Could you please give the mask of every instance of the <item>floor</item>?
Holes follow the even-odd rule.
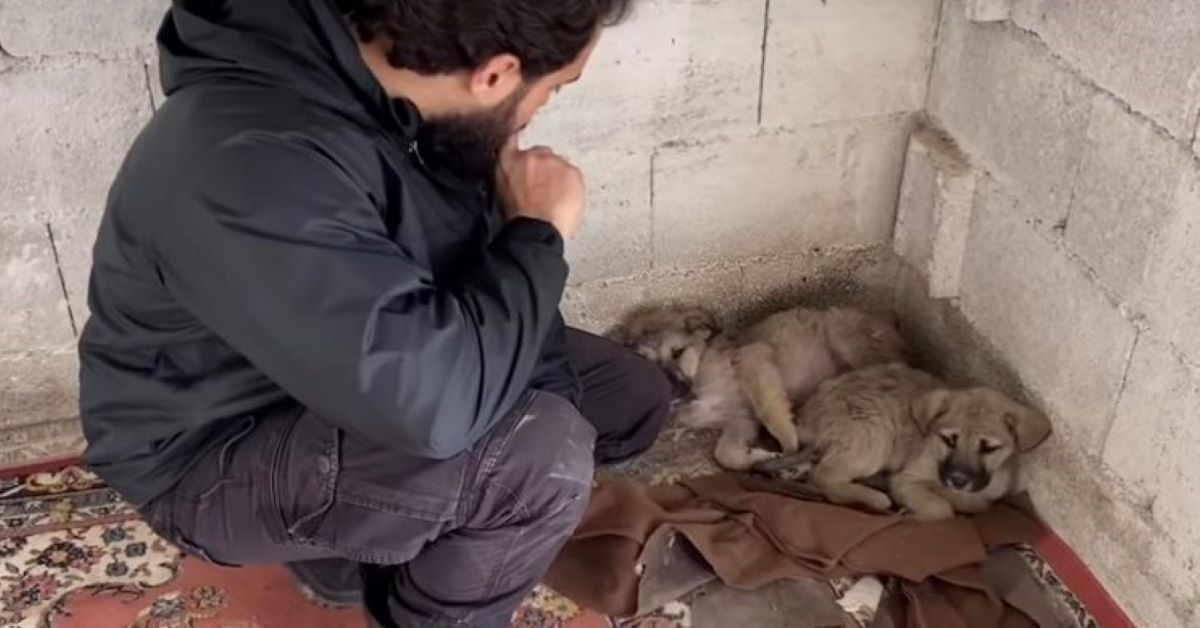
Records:
[[[68,461],[0,473],[0,627],[241,628],[363,626],[358,612],[323,610],[300,599],[284,571],[276,567],[220,568],[187,557],[154,534],[118,496],[94,476]],[[584,610],[548,590],[539,588],[513,617],[515,628],[800,628],[830,626],[873,628],[890,626],[884,611],[886,584],[869,578],[841,583],[783,582],[759,591],[736,591],[714,582],[651,615],[633,619],[608,618]],[[1043,545],[1019,550],[1032,582],[1049,602],[1053,617],[1047,624],[1061,626],[1131,626],[1080,562],[1061,541],[1051,538]],[[649,454],[623,467],[600,472],[635,476],[650,482],[665,482],[715,471],[707,455],[712,435],[668,430]]]

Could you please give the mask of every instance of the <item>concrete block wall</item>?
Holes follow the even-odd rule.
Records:
[[[555,146],[585,166],[592,194],[583,232],[568,248],[573,267],[567,310],[574,324],[603,330],[627,307],[647,298],[697,298],[738,319],[760,310],[765,302],[783,303],[787,294],[829,301],[849,298],[887,306],[893,267],[890,242],[907,138],[925,99],[940,1],[814,0],[640,0],[633,21],[606,35],[584,80],[560,94],[526,139]]]
[[[954,139],[970,163],[975,189],[956,299],[932,299],[922,255],[903,250],[896,305],[912,327],[933,346],[939,335],[977,340],[1009,368],[989,373],[978,359],[961,355],[962,344],[940,343],[945,361],[1027,392],[1053,415],[1058,435],[1035,456],[1028,483],[1039,509],[1089,564],[1139,626],[1167,627],[1200,625],[1200,373],[1200,177],[1200,5],[1190,0],[1014,0],[1010,3],[945,0],[927,106],[930,119]],[[907,167],[919,178],[925,161]],[[1007,3],[993,13],[980,7]]]
[[[549,143],[584,166],[590,182],[590,209],[583,231],[568,249],[574,272],[565,308],[573,323],[602,330],[634,302],[665,298],[698,298],[737,318],[801,297],[824,302],[856,301],[888,306],[895,265],[889,242],[908,134],[925,100],[940,0],[836,0],[640,0],[633,20],[607,33],[584,80],[563,92],[531,130],[527,143]],[[162,100],[152,42],[167,0],[0,0],[0,251],[0,304],[0,465],[79,450],[74,341],[87,316],[86,285],[92,244],[108,184],[129,143]]]
[[[153,113],[148,71],[151,39],[165,2],[142,0],[28,2],[20,0],[0,0],[0,179],[0,398],[0,465],[74,452],[83,445],[78,426],[76,335],[86,316],[86,285],[92,243],[108,185],[132,139]]]

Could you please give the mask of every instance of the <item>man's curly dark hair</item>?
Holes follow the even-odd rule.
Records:
[[[363,42],[383,38],[391,43],[388,59],[391,65],[428,75],[475,69],[496,55],[508,53],[520,58],[525,79],[535,79],[561,69],[576,59],[600,28],[620,23],[630,12],[633,0],[336,0],[337,7]]]

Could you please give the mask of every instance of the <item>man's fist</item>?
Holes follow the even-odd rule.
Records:
[[[497,177],[497,191],[508,218],[526,217],[542,220],[555,226],[564,239],[573,238],[580,224],[585,202],[586,189],[582,171],[546,147],[537,147],[527,150],[519,150],[515,135],[500,153]]]

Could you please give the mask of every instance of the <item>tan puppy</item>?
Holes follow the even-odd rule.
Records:
[[[1051,426],[1045,416],[993,390],[982,388],[953,390],[931,375],[897,363],[848,373],[824,383],[802,409],[800,417],[800,437],[813,445],[817,461],[808,480],[832,502],[863,505],[881,511],[889,510],[893,499],[920,520],[938,520],[952,517],[956,511],[966,513],[980,512],[1013,490],[1019,454],[1032,450],[1050,436]],[[881,473],[888,474],[888,494],[859,483]]]
[[[729,470],[745,470],[760,462],[777,457],[779,453],[755,447],[761,424],[778,441],[783,452],[796,452],[800,444],[793,408],[814,393],[821,382],[851,369],[903,360],[905,346],[892,320],[851,309],[816,310],[799,308],[777,313],[736,334],[720,334],[713,316],[698,307],[666,306],[642,309],[631,314],[610,335],[666,370],[680,400],[675,419],[682,425],[695,428],[720,428],[722,433],[714,453],[718,463]]]

